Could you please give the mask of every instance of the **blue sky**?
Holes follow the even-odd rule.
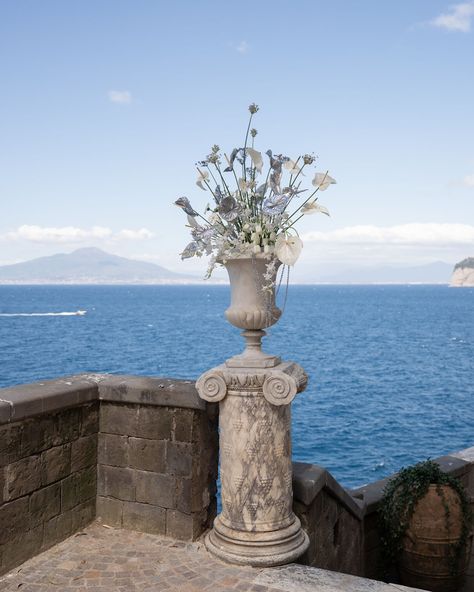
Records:
[[[347,265],[416,264],[439,260],[454,262],[474,252],[474,1],[451,4],[443,0],[351,1],[250,2],[107,0],[71,2],[43,0],[0,0],[0,201],[0,263],[4,264],[93,245],[121,255],[150,260],[176,270],[204,271],[205,261],[180,262],[178,254],[189,240],[182,213],[171,202],[186,194],[198,210],[208,198],[196,185],[195,162],[205,157],[214,142],[228,151],[242,143],[248,104],[254,101],[261,106],[255,122],[258,132],[256,148],[284,153],[291,157],[315,151],[320,170],[328,170],[339,182],[323,195],[332,217],[310,216],[300,228],[305,244],[298,272],[311,275],[314,270]]]

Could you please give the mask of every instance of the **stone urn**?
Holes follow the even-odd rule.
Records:
[[[292,562],[308,548],[309,541],[292,509],[291,419],[291,403],[298,392],[305,389],[307,378],[302,368],[293,362],[283,362],[279,357],[264,353],[261,348],[261,340],[265,333],[264,329],[276,323],[282,314],[276,306],[274,288],[277,264],[269,281],[267,267],[269,259],[258,255],[253,257],[238,257],[225,262],[231,285],[231,304],[225,314],[230,323],[242,329],[246,344],[244,351],[202,375],[196,384],[200,397],[207,401],[219,402],[220,466],[222,508],[205,540],[206,548],[217,557],[232,563],[256,566],[273,566]]]

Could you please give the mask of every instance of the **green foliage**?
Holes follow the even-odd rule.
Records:
[[[455,265],[455,270],[459,268],[474,268],[474,257],[468,257]]]
[[[451,571],[453,575],[458,573],[462,566],[461,562],[470,532],[471,520],[471,515],[468,498],[459,480],[442,472],[439,465],[428,459],[413,466],[403,469],[393,478],[389,482],[384,490],[384,495],[379,505],[378,512],[382,546],[382,568],[385,576],[392,565],[396,564],[402,550],[403,539],[418,501],[424,497],[430,485],[446,485],[450,487],[458,494],[461,505],[463,522],[460,540],[451,546],[450,553]],[[442,499],[445,510],[446,523],[449,527],[449,509],[440,487],[438,493]]]

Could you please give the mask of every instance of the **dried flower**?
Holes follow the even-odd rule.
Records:
[[[258,132],[257,129],[253,128],[250,131],[251,136],[254,138],[255,138]]]
[[[249,105],[248,109],[252,115],[256,113],[259,109],[258,105],[254,104],[256,103],[251,103],[253,104]]]
[[[305,154],[303,157],[303,161],[305,165],[310,165],[314,162],[315,158],[314,156],[309,154]]]

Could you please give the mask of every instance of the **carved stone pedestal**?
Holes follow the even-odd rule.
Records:
[[[291,420],[290,404],[296,394],[306,387],[307,378],[301,366],[291,362],[280,362],[279,358],[267,355],[260,351],[260,341],[264,331],[247,331],[244,335],[247,340],[247,350],[201,376],[196,384],[200,397],[208,401],[220,403],[220,469],[222,500],[222,513],[214,520],[214,527],[204,540],[208,550],[218,557],[232,563],[256,566],[273,566],[292,562],[307,549],[309,541],[292,509]]]

